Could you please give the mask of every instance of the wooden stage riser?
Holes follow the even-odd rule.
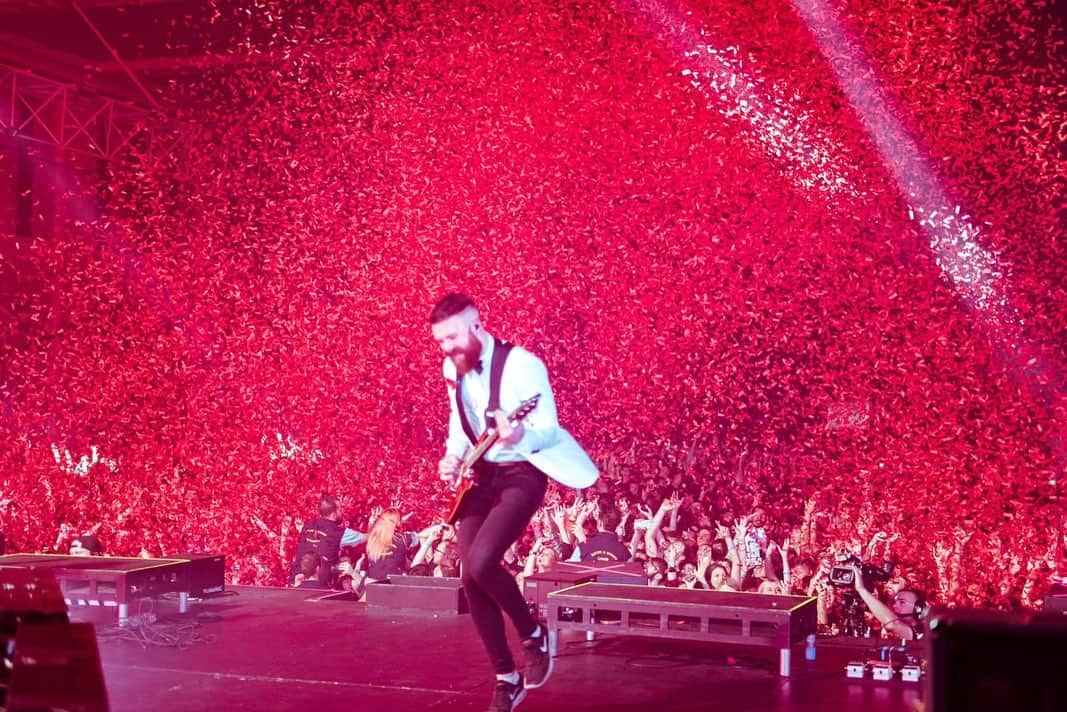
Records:
[[[784,647],[800,643],[806,637],[808,628],[814,630],[814,618],[809,625],[791,625],[779,615],[762,616],[758,613],[747,612],[743,615],[694,614],[691,607],[683,613],[671,613],[659,607],[640,607],[630,604],[625,610],[619,608],[574,606],[562,602],[549,607],[549,619],[558,629],[629,634],[632,629],[636,632],[643,630],[648,634],[698,640],[714,640],[718,642],[743,642],[747,640]],[[580,621],[559,618],[559,611],[565,609],[580,614],[584,619]],[[616,620],[604,620],[605,616],[611,616]]]
[[[680,636],[689,633],[700,635],[700,639],[711,640],[711,636],[723,636],[722,642],[736,641],[740,638],[751,639],[759,639],[760,643],[772,642],[776,644],[781,643],[788,631],[783,631],[780,624],[761,626],[744,625],[745,621],[733,621],[714,619],[701,620],[693,617],[671,617],[654,620],[650,617],[647,622],[633,616],[625,616],[621,623],[608,621],[558,621],[555,626],[561,630],[574,630],[607,632],[624,630],[628,633],[632,630],[645,630],[651,634],[676,633]]]
[[[815,632],[816,622],[815,598],[786,597],[654,589],[638,586],[583,583],[548,594],[548,625],[551,647],[557,648],[559,632],[570,631],[585,632],[587,636],[598,633],[772,648],[778,648],[781,676],[791,675],[791,649],[808,635]]]
[[[85,604],[115,606],[120,624],[128,620],[130,602],[171,593],[178,593],[180,613],[188,611],[190,561],[186,559],[144,559],[129,557],[78,557],[42,554],[13,554],[0,557],[0,569],[36,569],[50,572],[59,584],[65,599]]]

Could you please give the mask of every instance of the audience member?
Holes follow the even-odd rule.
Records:
[[[329,576],[320,570],[326,565],[325,560],[315,552],[307,552],[301,556],[299,563],[299,571],[296,575],[294,581],[295,587],[299,588],[325,590],[331,587],[321,582]]]
[[[926,609],[925,595],[915,589],[903,588],[897,591],[892,600],[888,606],[869,590],[859,567],[853,565],[853,582],[855,590],[872,615],[876,618],[886,635],[908,641],[923,638],[923,620]]]
[[[617,530],[621,521],[621,516],[618,510],[612,505],[607,505],[602,508],[595,508],[592,513],[596,524],[596,534],[582,542],[575,550],[570,559],[572,561],[591,562],[624,562],[633,560],[632,553],[620,539]]]
[[[83,534],[72,541],[69,548],[69,554],[72,556],[81,556],[85,557],[92,556],[102,556],[104,550],[101,542],[95,535]]]
[[[341,547],[360,545],[365,538],[363,534],[347,528],[341,523],[341,511],[336,497],[322,492],[317,508],[317,517],[304,525],[300,533],[291,571],[290,578],[294,585],[303,556],[308,553],[314,553],[320,557],[321,565],[316,568],[319,573],[319,584],[330,587],[333,570],[339,560]]]

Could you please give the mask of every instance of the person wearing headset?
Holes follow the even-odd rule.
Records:
[[[853,580],[856,591],[870,611],[880,623],[886,634],[907,641],[921,639],[924,633],[922,621],[927,609],[926,599],[922,592],[911,588],[901,588],[895,595],[890,605],[885,604],[866,587],[859,567],[853,567],[854,573]]]

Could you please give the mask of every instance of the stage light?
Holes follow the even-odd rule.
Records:
[[[803,98],[784,85],[769,82],[761,75],[756,60],[735,45],[720,42],[699,26],[690,13],[683,13],[675,5],[651,0],[639,0],[633,3],[623,3],[642,23],[658,36],[669,40],[682,65],[681,74],[705,97],[709,110],[727,119],[744,123],[753,148],[786,165],[785,173],[803,188],[823,191],[829,195],[859,197],[862,191],[845,160],[845,150],[817,128],[807,123],[810,117],[803,106]]]
[[[1060,379],[1049,377],[1061,370],[1047,354],[1044,345],[1029,337],[1004,288],[1006,269],[996,252],[982,245],[981,232],[976,222],[949,196],[940,177],[923,154],[917,142],[904,125],[882,86],[872,78],[877,75],[863,50],[851,36],[838,12],[823,0],[791,0],[794,7],[805,23],[884,164],[899,191],[908,201],[909,216],[924,233],[940,271],[975,317],[976,324],[1006,363],[1013,377],[1029,391],[1036,405],[1052,410],[1066,398]],[[1048,441],[1061,459],[1067,460],[1067,437],[1062,431],[1048,435]]]

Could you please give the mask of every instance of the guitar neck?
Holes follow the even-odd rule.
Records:
[[[473,449],[464,457],[461,467],[462,471],[469,471],[500,438],[496,427],[489,427],[474,445]],[[523,420],[534,408],[541,397],[539,393],[523,401],[517,409],[507,416],[509,421],[516,422]]]
[[[464,468],[468,469],[474,466],[497,441],[499,436],[495,428],[486,432],[478,441],[473,449],[465,457],[463,463]]]

